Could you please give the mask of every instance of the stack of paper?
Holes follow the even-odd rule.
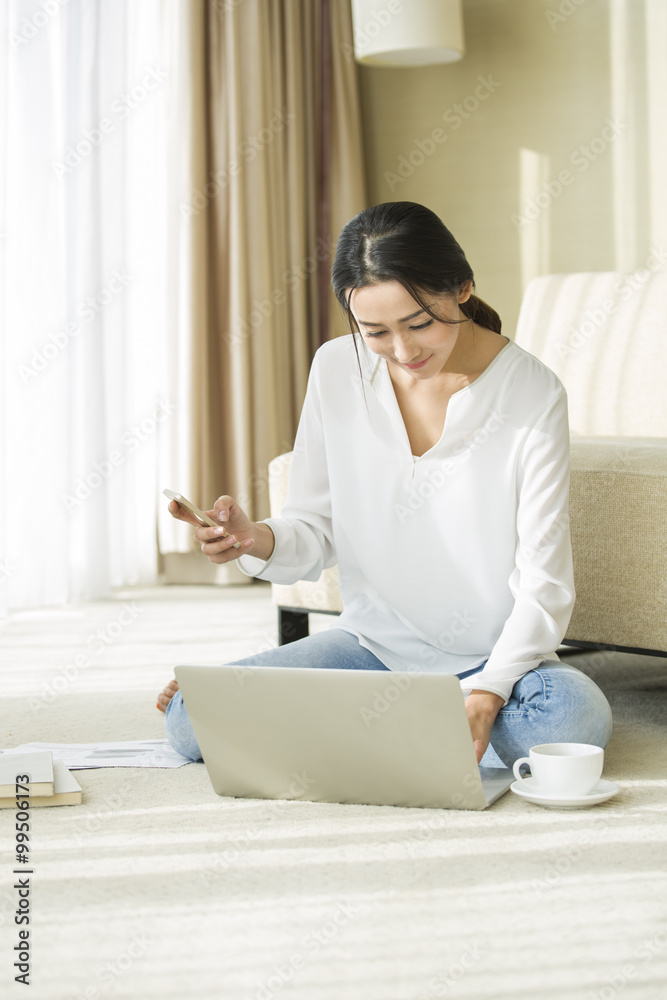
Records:
[[[117,767],[141,767],[176,768],[193,762],[191,758],[182,756],[169,745],[167,739],[148,739],[136,741],[91,743],[87,744],[67,744],[36,742],[26,743],[5,752],[13,754],[40,751],[51,751],[54,761],[62,761],[70,770],[79,769]]]
[[[67,767],[60,761],[54,761],[51,751],[36,751],[21,753],[0,753],[0,808],[16,808],[17,797],[20,801],[29,801],[29,808],[44,806],[79,804],[82,798],[82,788]]]

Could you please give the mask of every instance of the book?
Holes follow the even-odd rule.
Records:
[[[34,751],[36,752],[6,753],[0,755],[0,797],[16,797],[16,776],[21,775],[30,775],[28,785],[30,796],[49,796],[53,794],[54,788],[53,756],[51,751]]]
[[[82,800],[82,789],[75,777],[63,763],[57,760],[53,762],[54,790],[52,795],[29,796],[29,808],[62,805],[80,804]],[[16,795],[0,798],[0,808],[16,808]]]

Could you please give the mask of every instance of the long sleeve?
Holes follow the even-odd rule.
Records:
[[[331,501],[325,436],[322,417],[319,380],[320,358],[318,350],[311,366],[306,395],[295,439],[286,500],[280,517],[264,519],[275,535],[275,546],[271,557],[265,561],[249,555],[242,556],[237,561],[240,569],[247,575],[279,584],[291,584],[301,580],[317,581],[324,569],[336,564],[337,558],[334,543],[331,513]]]
[[[484,669],[461,680],[462,690],[482,689],[496,692],[507,703],[514,683],[545,659],[555,658],[575,602],[568,514],[569,484],[569,434],[566,391],[553,372],[510,340],[475,381],[449,398],[442,438],[419,458],[413,455],[386,361],[361,360],[361,380],[353,336],[348,335],[326,342],[315,354],[295,443],[287,496],[281,516],[266,519],[276,538],[274,553],[266,562],[245,554],[237,560],[243,573],[280,584],[317,580],[324,569],[337,564],[343,611],[335,626],[349,630],[390,669],[463,674],[485,663]]]
[[[491,691],[501,696],[507,704],[513,685],[530,670],[535,668],[546,658],[551,658],[564,637],[574,605],[575,595],[569,520],[569,462],[570,444],[566,394],[563,388],[525,440],[520,458],[517,483],[518,495],[516,564],[508,582],[515,603],[482,671],[461,684],[465,693],[475,689]]]

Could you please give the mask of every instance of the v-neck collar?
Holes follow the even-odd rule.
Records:
[[[508,341],[477,378],[451,395],[448,404],[446,416],[441,435],[437,442],[420,456],[415,456],[412,451],[407,430],[390,375],[387,360],[379,356],[370,373],[369,383],[388,410],[402,436],[413,462],[417,462],[427,457],[440,446],[450,423],[450,408],[454,400],[465,395],[467,391],[479,385],[493,368],[501,357],[506,357],[514,343],[510,338]]]

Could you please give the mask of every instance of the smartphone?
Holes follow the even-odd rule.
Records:
[[[179,505],[194,515],[202,526],[222,527],[221,523],[215,521],[184,497],[180,494],[168,489],[164,489],[163,494],[171,500],[175,500]],[[236,549],[240,548],[240,543],[237,541],[232,547]],[[227,537],[229,532],[225,531],[221,537]]]

